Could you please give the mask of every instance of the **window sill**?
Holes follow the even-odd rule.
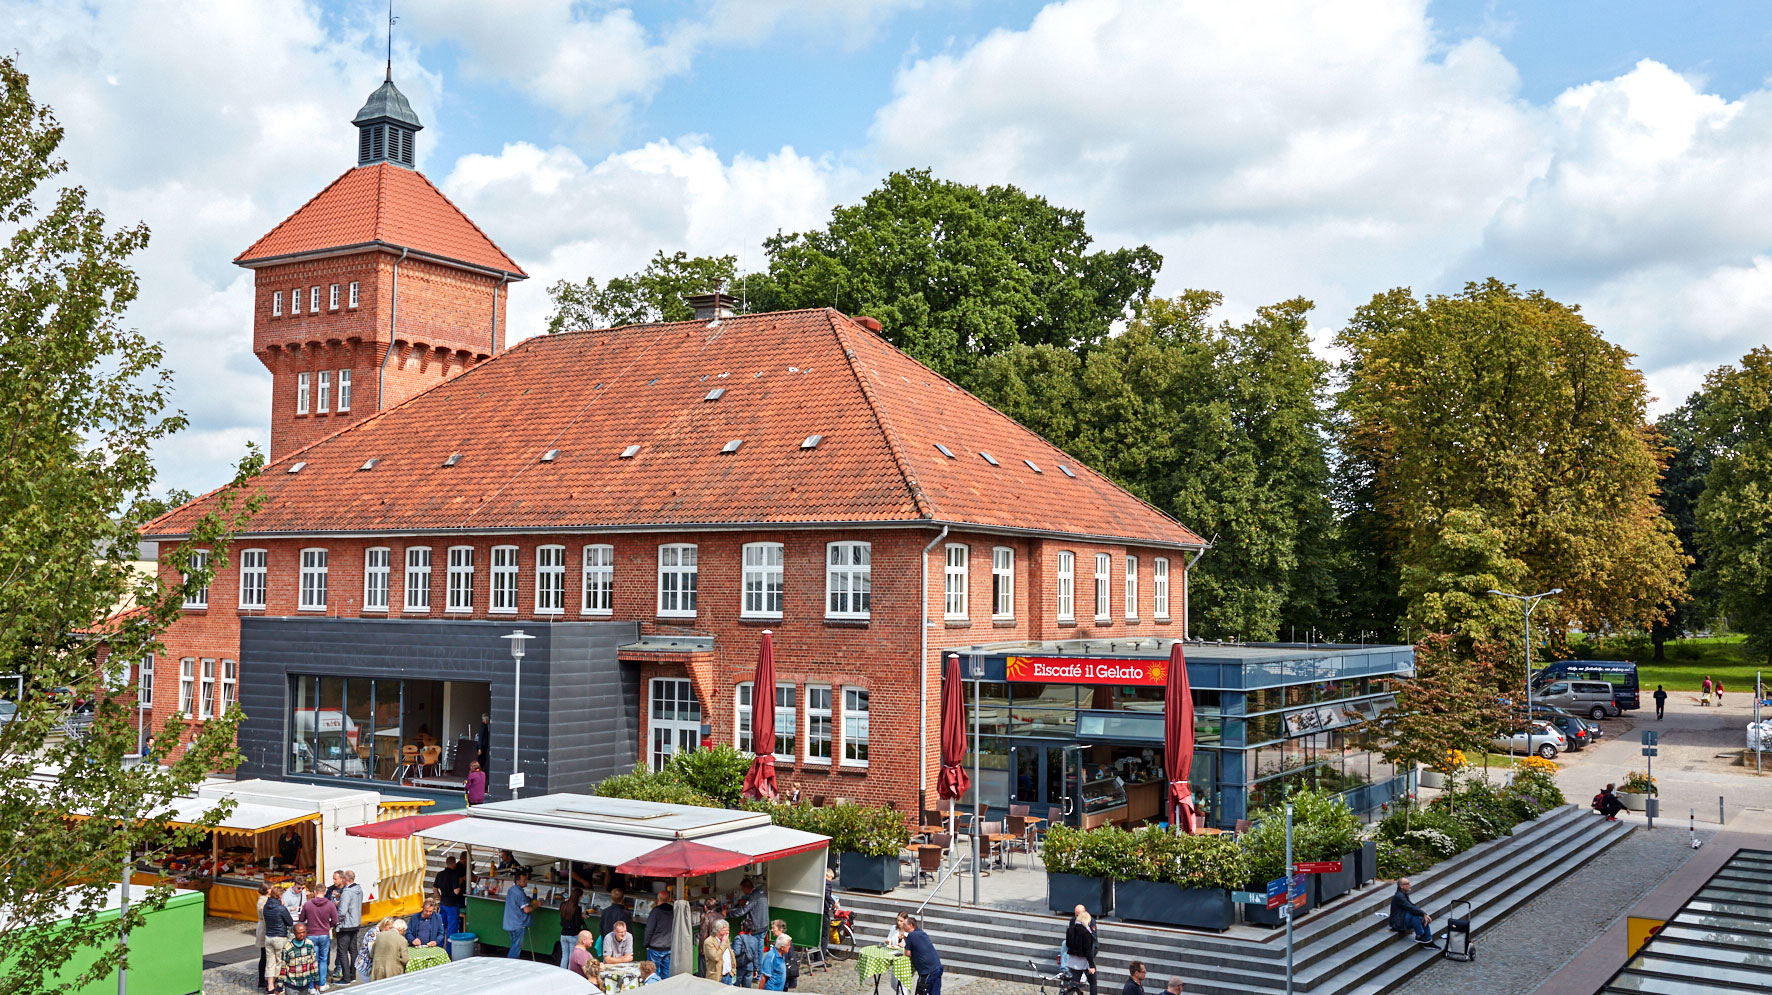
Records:
[[[970,628],[972,623],[968,620],[944,619],[944,627],[951,629],[959,629]]]
[[[519,613],[517,608],[494,608],[489,610],[487,614],[494,615],[514,616]]]
[[[807,758],[802,761],[802,765],[827,768],[832,767],[831,760],[822,758]]]
[[[451,615],[456,616],[471,616],[474,610],[470,608],[449,608],[444,611],[445,616]]]
[[[193,612],[206,613],[209,607],[205,605],[184,605],[181,610],[185,612]]]
[[[1134,625],[1141,624],[1141,619],[1138,617],[1129,617],[1124,620],[1127,625]]]
[[[580,615],[587,617],[610,617],[614,614],[612,610],[581,610]]]
[[[836,618],[828,617],[822,621],[826,628],[840,628],[867,629],[871,623],[870,619],[865,617],[859,618]]]
[[[695,613],[671,613],[659,612],[656,617],[659,620],[672,621],[693,620],[697,617]]]
[[[1065,628],[1073,628],[1077,627],[1078,623],[1073,617],[1069,619],[1058,619],[1055,623],[1058,627]]]
[[[401,614],[407,615],[422,616],[431,614],[430,608],[405,608]]]
[[[318,606],[316,607],[299,607],[298,612],[314,614],[324,614],[327,610],[326,606]]]
[[[844,770],[857,771],[865,771],[868,767],[868,761],[855,761],[845,760],[840,763],[840,768]]]
[[[1112,618],[1098,616],[1093,619],[1095,625],[1100,626],[1112,625]]]
[[[538,609],[534,614],[543,617],[560,617],[564,615],[563,609]]]
[[[739,618],[741,622],[760,622],[781,621],[783,617],[781,613],[742,613]]]
[[[385,615],[388,613],[388,609],[384,607],[366,607],[361,610],[361,614],[368,614]]]
[[[267,610],[265,605],[244,605],[237,608],[237,611],[242,614],[257,612],[263,612]]]
[[[1017,624],[1016,620],[1012,619],[993,619],[992,624],[994,628],[1014,628]]]
[[[1172,623],[1172,618],[1167,616],[1159,616],[1154,619],[1155,624],[1162,625],[1167,625]]]

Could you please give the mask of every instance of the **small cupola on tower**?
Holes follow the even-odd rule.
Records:
[[[414,136],[423,127],[407,99],[389,79],[375,90],[352,121],[359,129],[359,167],[384,161],[409,168],[414,168]]]

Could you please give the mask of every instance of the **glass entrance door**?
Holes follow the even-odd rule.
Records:
[[[693,691],[692,682],[686,679],[657,678],[652,680],[649,716],[649,761],[652,770],[662,770],[674,753],[693,751],[699,743],[702,723],[701,706]]]

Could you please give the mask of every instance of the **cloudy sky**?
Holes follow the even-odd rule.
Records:
[[[1442,292],[1490,274],[1580,304],[1609,337],[1636,352],[1663,409],[1685,396],[1709,369],[1767,341],[1772,295],[1772,8],[1755,0],[1710,3],[1355,0],[1289,2],[854,0],[400,0],[393,73],[427,126],[419,137],[420,167],[533,275],[511,294],[512,339],[540,330],[551,281],[633,271],[656,250],[738,254],[754,269],[765,235],[811,227],[895,169],[922,165],[965,183],[1011,182],[1085,212],[1103,245],[1150,243],[1166,257],[1157,290],[1220,289],[1229,318],[1294,294],[1315,299],[1318,335],[1326,338],[1360,301],[1393,285]],[[66,127],[72,174],[117,221],[144,219],[154,231],[132,320],[165,343],[193,429],[162,450],[163,484],[201,491],[219,482],[248,440],[267,440],[269,379],[250,351],[250,274],[228,260],[355,161],[351,117],[383,75],[385,8],[373,0],[0,1],[0,31]]]

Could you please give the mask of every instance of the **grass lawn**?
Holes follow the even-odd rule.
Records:
[[[1581,658],[1633,660],[1638,663],[1640,694],[1645,708],[1653,707],[1648,697],[1659,683],[1671,691],[1698,692],[1706,676],[1724,683],[1726,691],[1750,693],[1757,670],[1764,670],[1768,684],[1772,684],[1772,666],[1747,648],[1744,636],[1720,636],[1669,641],[1665,646],[1666,661],[1653,662],[1653,645],[1645,637],[1615,637],[1591,642],[1572,640],[1571,647]]]

